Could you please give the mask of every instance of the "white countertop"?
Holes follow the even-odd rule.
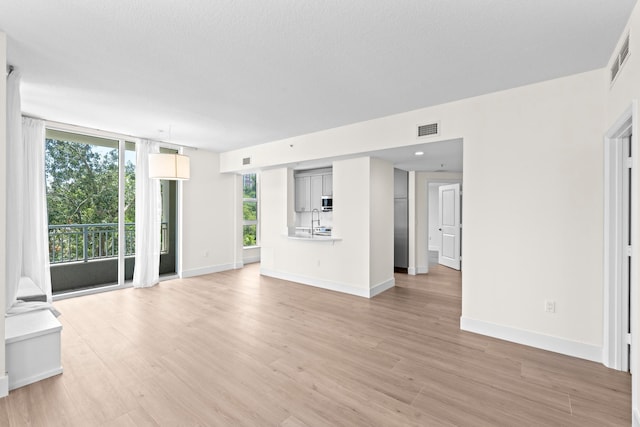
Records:
[[[311,228],[309,227],[289,227],[287,232],[283,235],[290,239],[298,240],[315,241],[338,241],[343,239],[333,236],[330,229],[328,231],[317,232],[312,235],[310,232]]]
[[[338,241],[342,240],[341,238],[333,236],[314,235],[304,234],[296,234],[294,235],[285,235],[287,238],[295,240],[318,241]]]

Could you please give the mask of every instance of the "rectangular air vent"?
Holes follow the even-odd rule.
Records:
[[[440,123],[437,122],[433,123],[421,125],[418,125],[417,130],[417,137],[420,138],[430,136],[438,135],[439,133],[439,124]]]
[[[624,42],[620,51],[619,58],[620,64],[623,64],[629,53],[629,36],[628,34]]]
[[[613,65],[611,69],[611,82],[613,82],[619,70],[619,64],[617,60],[616,60]]]
[[[242,164],[245,165],[250,165],[251,163],[251,157],[246,157],[242,159]]]
[[[611,72],[610,80],[612,84],[619,73],[630,53],[630,39],[629,34],[627,34],[618,53],[615,58],[610,70]]]

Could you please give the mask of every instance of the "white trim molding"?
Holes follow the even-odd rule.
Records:
[[[427,274],[429,269],[428,268],[427,266],[418,266],[417,268],[411,267],[408,270],[408,274],[411,275],[423,274]]]
[[[0,398],[2,398],[8,396],[9,392],[9,380],[8,375],[4,374],[1,378],[0,376]]]
[[[382,293],[387,290],[392,288],[395,287],[395,278],[391,278],[374,286],[370,288],[369,293],[369,298],[371,298],[377,295]]]
[[[243,267],[243,263],[231,263],[227,264],[224,264],[205,267],[187,270],[183,270],[181,278],[186,278],[215,273],[234,269],[238,269]]]
[[[256,256],[252,257],[244,257],[243,259],[243,263],[244,265],[253,263],[257,263],[261,261],[261,257],[259,256]]]
[[[625,235],[630,235],[633,242],[637,232],[637,220],[638,204],[636,194],[639,185],[638,174],[638,155],[632,155],[631,176],[629,180],[625,161],[628,154],[622,142],[631,134],[631,153],[637,153],[637,102],[635,99],[604,136],[604,224],[603,307],[603,346],[602,363],[607,367],[625,371],[629,369],[634,362],[628,358],[626,335],[629,317],[632,325],[637,325],[637,315],[636,310],[638,245],[632,245],[630,262]],[[637,333],[632,338],[632,348],[637,348]],[[630,200],[625,200],[625,194],[631,194]],[[629,193],[629,184],[633,191]]]
[[[488,336],[524,345],[596,362],[602,362],[602,348],[598,346],[574,341],[530,331],[514,328],[480,320],[465,317],[461,317],[460,322],[460,329],[466,331]]]
[[[10,382],[10,390],[14,390],[21,387],[34,383],[53,376],[59,375],[63,373],[63,369],[62,367],[56,368],[43,372],[24,378],[14,381]]]
[[[383,292],[395,286],[395,279],[393,278],[376,285],[369,289],[361,288],[341,283],[284,272],[276,271],[266,268],[260,268],[261,275],[306,285],[362,297],[370,298]]]

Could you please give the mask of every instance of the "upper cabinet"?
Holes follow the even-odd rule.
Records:
[[[308,212],[316,209],[322,211],[322,196],[332,196],[332,168],[323,168],[321,169],[307,170],[295,172],[295,200],[294,204],[296,212]]]
[[[311,198],[310,202],[311,210],[317,209],[319,212],[321,209],[321,199],[323,191],[323,179],[322,175],[312,175],[310,178],[311,182],[310,183],[311,190],[310,192]]]
[[[333,185],[332,174],[330,173],[328,174],[323,174],[322,177],[322,196],[332,196],[333,194]]]
[[[295,176],[295,212],[304,212],[311,211],[311,206],[310,202],[311,198],[310,176]]]

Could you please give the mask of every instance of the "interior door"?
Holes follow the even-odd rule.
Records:
[[[461,270],[461,207],[460,184],[451,184],[439,186],[439,227],[441,231],[441,242],[438,263],[457,270]]]

